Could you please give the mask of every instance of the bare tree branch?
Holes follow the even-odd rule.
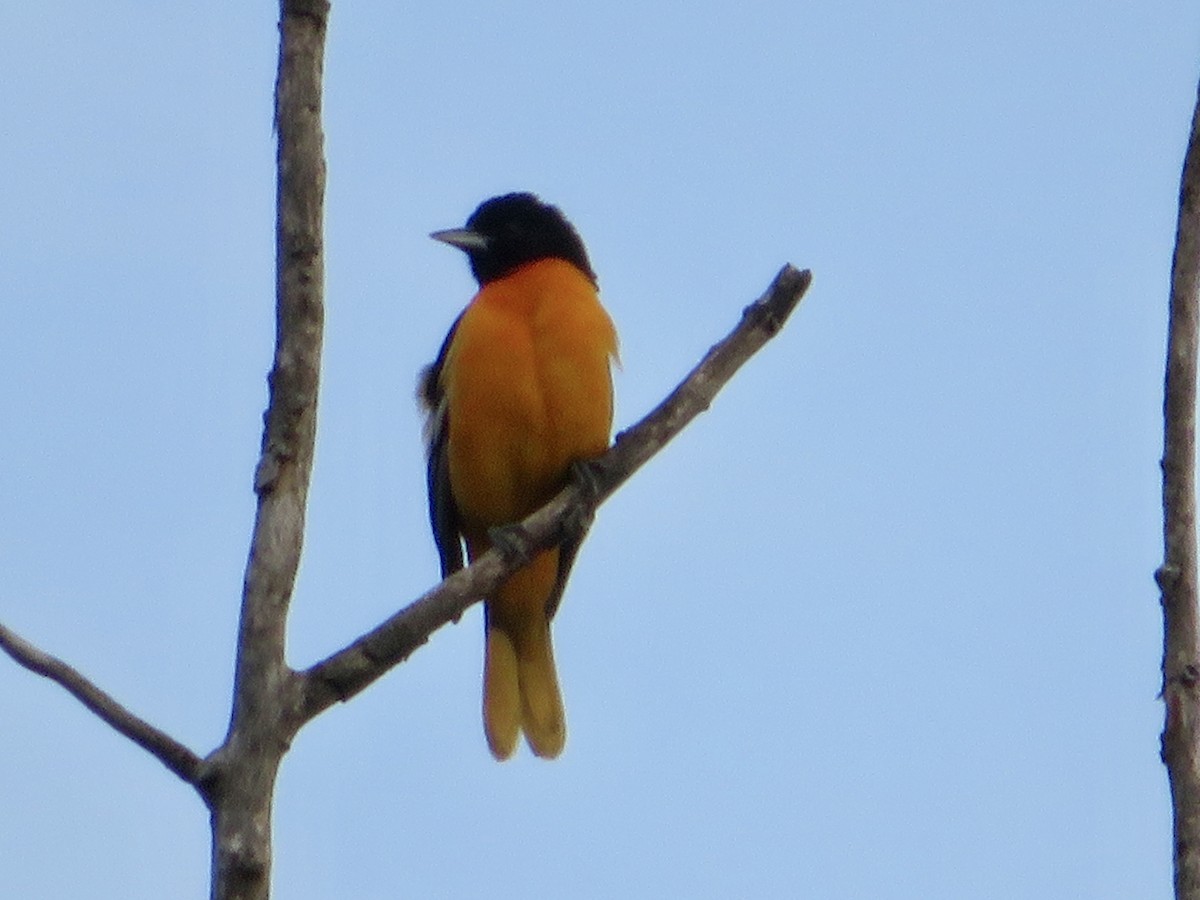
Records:
[[[266,900],[270,892],[272,804],[276,772],[295,732],[298,679],[285,663],[286,621],[303,544],[306,505],[314,449],[324,312],[323,213],[325,178],[321,116],[324,48],[329,8],[328,0],[280,0],[280,52],[275,94],[275,123],[277,132],[276,345],[260,459],[254,476],[258,507],[244,583],[231,720],[225,742],[206,760],[205,795],[210,804],[213,842],[212,900]]]
[[[548,504],[521,523],[526,545],[509,560],[493,549],[468,568],[451,576],[431,591],[337,653],[302,673],[303,685],[302,719],[306,722],[339,700],[346,700],[376,680],[426,642],[434,631],[457,618],[472,604],[488,594],[533,554],[562,540],[571,521],[588,520],[596,507],[707,407],[741,365],[779,331],[811,283],[811,273],[785,265],[761,299],[745,309],[740,324],[708,353],[668,398],[638,424],[619,435],[613,447],[591,465],[596,484],[587,498],[575,484],[566,488]]]
[[[59,684],[111,727],[156,757],[169,769],[186,782],[197,786],[201,765],[201,759],[188,748],[131,712],[70,665],[36,647],[0,623],[0,646],[20,665]]]
[[[278,134],[276,342],[260,458],[255,472],[256,518],[245,574],[230,725],[223,743],[204,759],[132,713],[66,663],[43,652],[0,624],[0,647],[22,665],[59,683],[113,728],[147,750],[198,791],[210,809],[212,832],[212,900],[267,900],[270,892],[272,802],[278,767],[298,729],[334,703],[358,693],[422,645],[436,629],[456,618],[537,552],[588,526],[595,508],[707,406],[736,370],[781,328],[810,285],[811,273],[785,266],[762,298],[746,309],[740,324],[717,345],[654,412],[618,437],[613,449],[586,467],[587,474],[514,529],[508,556],[492,551],[338,653],[301,674],[290,670],[285,661],[286,621],[302,549],[315,436],[324,311],[323,211],[325,178],[320,101],[329,0],[280,0],[280,54],[275,96],[275,123]]]
[[[1195,473],[1195,434],[1198,322],[1198,293],[1200,289],[1200,100],[1198,96],[1181,181],[1180,204],[1170,298],[1164,406],[1165,431],[1162,457],[1165,561],[1155,575],[1161,590],[1164,619],[1163,698],[1166,710],[1161,753],[1167,767],[1174,814],[1174,879],[1176,900],[1200,900],[1200,654],[1200,630],[1197,618],[1197,571]]]

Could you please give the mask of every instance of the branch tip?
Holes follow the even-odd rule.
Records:
[[[21,666],[58,684],[112,728],[157,758],[170,770],[187,783],[196,785],[201,763],[200,758],[184,745],[131,712],[70,665],[35,646],[0,623],[0,647]]]

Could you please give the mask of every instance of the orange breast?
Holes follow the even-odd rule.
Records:
[[[518,520],[542,505],[562,487],[571,461],[601,454],[609,444],[613,409],[610,364],[617,350],[615,330],[590,281],[572,265],[562,260],[543,260],[525,266],[483,288],[462,316],[442,374],[450,421],[448,447],[451,487],[467,528],[473,531]]]

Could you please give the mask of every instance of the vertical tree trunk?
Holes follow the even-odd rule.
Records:
[[[1168,770],[1174,817],[1174,879],[1176,900],[1200,900],[1200,642],[1197,617],[1197,559],[1195,513],[1195,429],[1197,361],[1198,292],[1200,288],[1200,102],[1198,98],[1182,175],[1179,217],[1172,275],[1164,405],[1165,431],[1163,460],[1164,564],[1156,574],[1161,589],[1164,620],[1163,698],[1166,709],[1161,754]]]
[[[300,682],[285,662],[286,619],[303,544],[305,513],[315,437],[323,321],[323,209],[325,170],[320,116],[325,32],[329,7],[327,0],[281,0],[280,53],[275,98],[275,124],[278,135],[276,345],[260,460],[255,473],[257,513],[244,583],[230,728],[223,745],[206,760],[201,789],[210,807],[213,839],[212,900],[267,900],[270,894],[272,802],[279,764],[300,724]]]

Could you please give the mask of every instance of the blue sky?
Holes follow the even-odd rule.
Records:
[[[289,632],[291,663],[303,667],[344,644],[434,583],[438,561],[426,527],[415,377],[474,288],[462,257],[427,239],[494,193],[529,188],[561,206],[583,233],[622,340],[617,426],[633,423],[668,391],[787,260],[816,274],[798,314],[702,417],[601,510],[555,625],[570,737],[561,760],[492,762],[478,720],[481,625],[476,611],[351,704],[332,710],[301,733],[282,770],[275,814],[277,897],[494,897],[1128,898],[1169,896],[1170,834],[1165,774],[1158,759],[1160,620],[1152,573],[1161,558],[1158,467],[1165,308],[1181,161],[1200,68],[1200,11],[1184,3],[880,3],[403,5],[335,3],[327,54],[327,336],[310,526]],[[45,1],[0,13],[1,144],[0,515],[0,621],[74,663],[124,702],[203,753],[223,735],[272,332],[274,6],[220,1],[201,8]],[[208,878],[208,819],[191,791],[55,688],[0,658],[0,856],[13,897],[204,897]]]

